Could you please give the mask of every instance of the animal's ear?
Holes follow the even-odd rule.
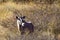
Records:
[[[21,17],[24,19],[25,19],[25,16]]]
[[[16,16],[16,19],[18,19],[18,16]]]

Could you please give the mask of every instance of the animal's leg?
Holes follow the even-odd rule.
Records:
[[[21,24],[20,26],[20,32],[22,29]]]
[[[34,32],[32,31],[34,30],[30,30],[30,33]]]
[[[20,24],[20,29],[19,29],[22,35],[23,33],[23,28]]]
[[[24,28],[22,26],[21,30],[22,28],[21,33],[22,34],[24,34]]]
[[[34,27],[32,26],[30,28],[29,27],[30,33],[34,32]]]

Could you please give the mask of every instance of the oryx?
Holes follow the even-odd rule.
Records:
[[[27,29],[31,32],[28,33],[30,33],[34,31],[34,24],[33,26],[32,22],[27,22],[23,19],[25,19],[25,16],[21,17],[16,16],[17,22],[18,31],[22,31],[20,32],[23,33],[25,29],[25,28],[29,28]]]

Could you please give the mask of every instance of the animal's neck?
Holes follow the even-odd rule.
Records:
[[[21,24],[23,27],[26,22],[24,21],[26,20],[22,20]]]
[[[19,28],[20,22],[21,21],[17,20],[17,24],[18,30],[19,32]]]

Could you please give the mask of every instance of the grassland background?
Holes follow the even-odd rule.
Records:
[[[52,0],[54,1],[50,0],[52,1],[46,0],[0,0],[0,40],[60,40],[60,0]],[[29,34],[29,36],[26,31],[26,34],[22,35],[21,36],[19,31],[18,33],[16,22],[16,17],[15,19],[16,15],[21,16],[20,14],[23,14],[21,15],[26,16],[26,21],[32,21],[32,22],[34,25],[34,33],[33,34]]]

